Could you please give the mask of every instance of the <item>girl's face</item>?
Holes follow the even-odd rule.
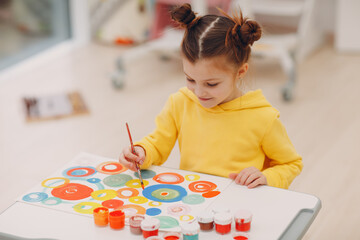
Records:
[[[236,81],[245,75],[249,65],[246,63],[242,65],[239,69],[236,69],[226,61],[225,57],[219,57],[208,59],[200,59],[193,63],[189,62],[184,56],[183,61],[183,67],[187,83],[187,88],[193,92],[198,98],[202,106],[206,108],[211,108],[223,103],[230,101],[242,95],[241,92],[236,86]]]

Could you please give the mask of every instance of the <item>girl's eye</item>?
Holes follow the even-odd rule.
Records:
[[[206,84],[210,87],[213,87],[218,85],[218,83],[214,83],[212,84],[208,83]]]
[[[194,80],[187,78],[186,77],[187,81],[188,81],[192,83],[195,82]]]

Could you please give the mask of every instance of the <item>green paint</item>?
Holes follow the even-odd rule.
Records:
[[[164,229],[178,227],[179,225],[179,224],[178,220],[172,217],[168,216],[156,216],[158,217],[154,217],[160,220],[160,228],[163,228]]]
[[[124,174],[115,174],[117,175],[112,175],[107,177],[103,179],[104,184],[110,187],[119,187],[123,186],[130,180],[132,180],[132,177],[130,175]]]

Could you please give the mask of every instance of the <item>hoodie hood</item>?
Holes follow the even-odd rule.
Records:
[[[262,92],[260,89],[254,91],[250,91],[243,95],[228,102],[224,103],[223,103],[212,108],[206,108],[202,106],[199,100],[193,92],[188,89],[188,88],[185,87],[180,89],[181,94],[182,93],[192,101],[199,105],[199,106],[207,111],[212,112],[216,112],[237,111],[239,110],[250,109],[268,107],[272,107],[270,103],[267,101]]]

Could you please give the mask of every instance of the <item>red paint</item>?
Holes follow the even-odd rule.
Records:
[[[237,236],[232,239],[239,240],[248,240],[248,238],[244,236]]]
[[[166,240],[177,240],[181,239],[177,236],[167,236],[163,238]]]
[[[215,228],[218,233],[222,234],[226,234],[230,232],[231,230],[231,223],[229,224],[224,225],[216,224],[215,223]]]
[[[189,188],[192,192],[201,193],[208,192],[214,190],[217,186],[217,185],[211,182],[207,181],[195,181],[197,182],[193,182],[188,186]]]
[[[100,207],[93,210],[94,222],[97,226],[106,226],[108,224],[108,220],[109,212],[107,208],[103,207]]]
[[[111,200],[107,200],[103,202],[102,203],[103,206],[109,208],[116,209],[124,205],[124,202],[120,200],[114,199],[109,199]]]
[[[61,187],[54,188],[51,192],[51,194],[55,197],[57,197],[64,200],[80,200],[89,197],[93,191],[93,189],[87,186],[81,184],[75,183],[69,183]]]
[[[123,211],[119,210],[115,210],[115,211],[110,212],[109,217],[110,227],[114,229],[120,229],[124,228],[125,224],[125,215]]]
[[[244,223],[244,219],[241,219],[239,223],[237,220],[235,226],[237,231],[249,231],[251,226],[251,222]]]
[[[158,229],[154,230],[146,231],[148,230],[143,230],[143,236],[145,239],[151,236],[158,236]]]

